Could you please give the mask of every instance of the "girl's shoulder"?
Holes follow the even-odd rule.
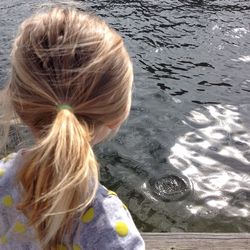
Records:
[[[18,188],[16,185],[16,173],[20,164],[22,161],[22,150],[19,151],[15,153],[10,154],[0,160],[0,208],[1,212],[5,209],[9,209],[13,207],[14,203],[19,199],[19,193]]]
[[[145,249],[144,242],[138,230],[135,225],[131,215],[128,209],[124,203],[120,200],[116,193],[112,191],[107,189],[103,186],[99,185],[95,200],[92,204],[80,218],[79,237],[78,237],[80,245],[82,245],[84,249],[94,249],[98,250],[100,249],[107,250],[105,249],[119,250],[123,249],[130,250],[141,250]]]
[[[13,183],[13,178],[16,171],[16,166],[17,158],[19,154],[19,152],[17,153],[13,153],[9,154],[0,160],[0,193],[4,187],[6,188],[10,187]]]
[[[11,162],[14,162],[12,161],[16,158],[14,157],[19,153],[13,152],[15,153],[10,153],[0,159],[0,167],[3,168],[9,167]]]

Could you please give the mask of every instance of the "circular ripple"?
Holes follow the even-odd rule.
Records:
[[[149,180],[149,184],[151,188],[152,193],[159,199],[163,200],[164,201],[174,201],[184,199],[191,191],[191,186],[189,181],[186,177],[175,174],[171,174],[160,177],[161,178],[156,178],[154,177]]]

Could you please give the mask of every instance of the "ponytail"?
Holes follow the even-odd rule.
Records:
[[[91,138],[91,131],[86,122],[79,122],[74,113],[66,109],[61,109],[57,114],[53,123],[33,148],[27,152],[27,156],[23,166],[17,177],[23,188],[22,200],[16,207],[25,214],[29,221],[29,225],[34,227],[38,238],[43,245],[43,249],[52,249],[55,244],[60,244],[65,233],[70,233],[70,226],[74,215],[78,212],[83,212],[92,201],[95,195],[98,185],[98,165],[90,144]]]

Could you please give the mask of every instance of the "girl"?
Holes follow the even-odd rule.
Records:
[[[99,184],[98,173],[98,165],[91,146],[100,142],[113,132],[118,130],[120,126],[128,116],[131,103],[131,91],[133,79],[132,64],[121,37],[116,31],[108,26],[104,21],[90,13],[82,12],[72,8],[56,6],[46,12],[34,15],[23,22],[14,41],[11,57],[11,74],[9,82],[2,92],[1,100],[4,100],[2,119],[6,125],[6,120],[11,110],[29,127],[33,134],[36,142],[32,148],[21,150],[0,162],[0,245],[0,249],[22,250],[35,249],[113,250],[118,249],[144,249],[144,243],[126,207],[115,194]]]

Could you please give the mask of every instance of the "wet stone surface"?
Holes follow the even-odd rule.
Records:
[[[172,174],[157,178],[152,178],[149,180],[149,184],[151,188],[152,193],[157,196],[157,198],[162,200],[165,201],[174,201],[178,200],[183,199],[191,192],[191,186],[187,178],[183,176],[175,174],[176,175]]]

